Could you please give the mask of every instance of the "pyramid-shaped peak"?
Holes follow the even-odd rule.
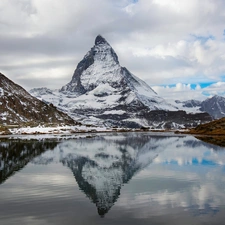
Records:
[[[95,45],[104,44],[108,44],[108,42],[104,39],[106,38],[104,38],[100,35],[98,35],[95,40]]]

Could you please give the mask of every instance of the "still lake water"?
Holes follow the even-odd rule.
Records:
[[[180,224],[225,224],[225,148],[205,143],[191,136],[176,136],[167,134],[133,133],[124,133],[120,134],[99,134],[90,138],[64,139],[32,139],[31,135],[28,139],[0,139],[0,225],[20,224],[27,225],[52,224],[56,225],[99,224]]]

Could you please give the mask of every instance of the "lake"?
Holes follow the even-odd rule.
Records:
[[[154,224],[225,224],[225,148],[206,143],[191,136],[175,135],[167,133],[152,133],[145,132],[137,133],[92,134],[86,137],[85,135],[61,138],[62,137],[26,136],[20,138],[11,137],[0,139],[0,225],[21,224],[25,225],[60,224],[70,225],[79,224],[127,224],[131,225]]]

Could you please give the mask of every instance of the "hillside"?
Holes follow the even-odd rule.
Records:
[[[208,123],[199,125],[195,128],[190,130],[190,133],[195,134],[212,135],[225,135],[225,117],[222,118]]]
[[[44,123],[53,124],[75,124],[74,120],[64,113],[58,110],[51,104],[47,104],[30,95],[27,91],[20,86],[9,79],[4,75],[0,73],[0,124],[6,126],[10,125],[33,124],[46,124]]]

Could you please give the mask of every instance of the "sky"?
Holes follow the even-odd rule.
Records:
[[[0,0],[0,72],[29,91],[33,87],[48,87],[54,89],[60,88],[69,82],[78,63],[94,44],[95,37],[100,34],[107,40],[117,53],[121,66],[125,66],[132,73],[145,81],[161,96],[167,99],[203,99],[217,94],[225,97],[225,0],[91,0]]]

